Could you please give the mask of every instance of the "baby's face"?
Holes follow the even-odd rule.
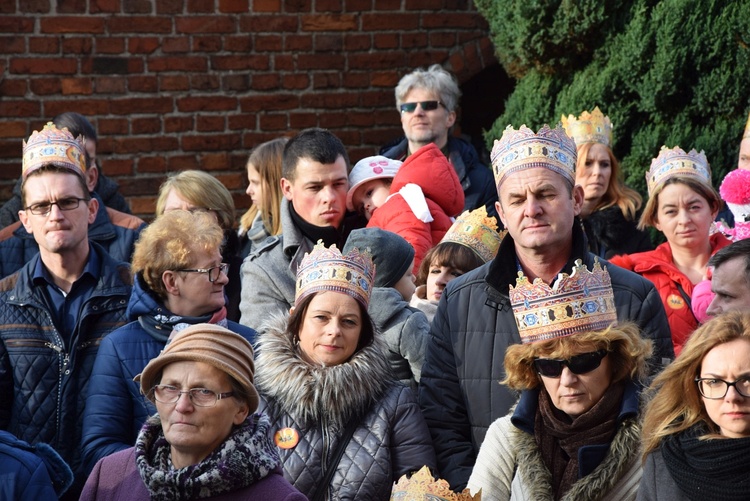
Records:
[[[369,222],[375,210],[384,204],[390,193],[390,189],[386,179],[376,179],[367,182],[360,186],[353,195],[352,200],[353,206],[359,213],[363,214]]]

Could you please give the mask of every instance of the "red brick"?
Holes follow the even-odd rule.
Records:
[[[239,98],[241,112],[275,111],[298,108],[300,104],[299,96],[293,94],[276,94],[272,95],[258,95]]]
[[[225,151],[221,153],[210,153],[202,155],[200,159],[201,166],[207,170],[216,170],[225,169],[228,165],[228,155]],[[224,184],[225,176],[216,176],[218,180]]]
[[[161,120],[156,117],[150,117],[146,118],[131,118],[131,134],[156,134],[161,132]]]
[[[128,197],[129,204],[134,215],[137,215],[145,220],[144,215],[149,214],[152,218],[155,212],[156,198],[152,196],[150,197]]]
[[[398,83],[400,79],[400,75],[395,71],[382,71],[380,72],[374,72],[370,74],[371,80],[371,85],[374,87],[387,87],[391,88],[395,87]]]
[[[376,33],[374,36],[374,47],[379,50],[386,49],[394,49],[399,47],[399,34],[395,33]]]
[[[0,81],[0,96],[6,97],[21,97],[26,95],[28,87],[26,78],[14,79],[6,78],[1,80]]]
[[[316,0],[315,4],[315,8],[316,12],[341,12],[343,9],[343,0]]]
[[[333,88],[337,88],[341,87],[341,73],[317,73],[313,75],[313,88],[316,89]]]
[[[149,0],[124,0],[123,11],[128,14],[152,14],[152,2]]]
[[[222,46],[222,41],[220,37],[216,36],[197,36],[193,38],[192,51],[195,52],[217,52],[221,50]]]
[[[241,56],[216,56],[211,58],[211,68],[214,70],[236,70],[269,70],[269,58],[265,55],[247,55]]]
[[[192,96],[178,99],[176,100],[177,110],[184,113],[200,111],[224,111],[235,110],[237,107],[237,99],[232,97],[214,96],[206,96],[200,97]]]
[[[224,50],[231,52],[250,52],[253,47],[253,38],[249,35],[241,35],[237,36],[224,36]]]
[[[173,100],[168,97],[152,97],[150,98],[137,98],[117,99],[110,101],[110,110],[112,114],[119,115],[127,115],[139,113],[168,113],[173,111]]]
[[[289,52],[298,51],[311,51],[313,44],[313,39],[312,35],[286,35],[284,43],[284,50]]]
[[[415,30],[420,28],[419,20],[420,18],[419,14],[411,13],[395,13],[387,15],[380,13],[375,13],[371,14],[362,14],[362,25],[361,31],[365,32],[386,31],[392,31]],[[429,14],[430,16],[435,14]]]
[[[255,37],[255,47],[256,51],[273,51],[277,52],[281,51],[283,45],[283,41],[281,35],[260,35],[260,34]]]
[[[213,12],[214,6],[214,1],[198,0],[187,0],[187,12],[191,14],[196,13],[209,13]]]
[[[393,138],[391,131],[379,129],[372,128],[363,128],[361,131],[361,137],[360,142],[365,143],[380,145],[385,144]]]
[[[370,86],[370,76],[369,72],[346,72],[343,77],[343,86],[347,88],[366,88]]]
[[[457,53],[452,54],[448,62],[449,69],[453,74],[459,75],[465,70],[465,66],[464,55],[460,53],[456,52]]]
[[[282,76],[282,87],[285,89],[304,89],[310,86],[310,77],[306,74],[286,74]]]
[[[426,67],[432,64],[438,64],[448,58],[448,52],[444,50],[439,51],[437,50],[432,50],[430,51],[412,51],[408,53],[408,61],[405,66],[409,68],[422,67]]]
[[[45,36],[47,37],[29,37],[29,49],[30,53],[43,53],[47,54],[52,53],[59,53],[60,39],[57,37]]]
[[[24,38],[15,36],[16,37],[8,37],[4,36],[0,38],[0,53],[6,54],[17,53],[21,53],[25,51],[25,42]]]
[[[182,147],[184,151],[212,151],[233,149],[240,146],[240,137],[236,134],[219,134],[215,135],[183,135],[181,138]]]
[[[236,115],[230,115],[228,118],[228,130],[241,130],[254,129],[256,126],[256,116],[252,114],[240,114]]]
[[[65,112],[72,111],[81,112],[81,105],[79,100],[53,101],[49,101],[45,100],[44,105],[44,117],[53,117]],[[106,115],[110,113],[109,99],[93,99],[89,98],[85,100],[86,105],[85,112],[88,116]]]
[[[318,69],[327,70],[332,70],[336,69],[343,70],[346,65],[346,58],[344,55],[334,54],[300,54],[297,61],[298,67],[302,71]]]
[[[344,44],[344,48],[346,51],[369,50],[372,46],[372,36],[369,34],[364,34],[350,33],[345,35]]]
[[[82,14],[86,13],[86,8],[87,0],[57,0],[56,11],[58,13],[65,13]]]
[[[372,10],[373,6],[373,0],[344,0],[344,11],[349,12],[355,12],[359,13]]]
[[[153,193],[155,186],[159,186],[164,180],[163,176],[136,176],[138,177],[129,178],[127,183],[121,183],[120,186],[122,193],[127,196],[138,195],[145,195]]]
[[[404,67],[406,62],[404,53],[400,51],[396,52],[382,52],[363,54],[350,54],[348,58],[348,67],[350,70],[361,69],[373,70],[380,69],[388,69],[396,67]]]
[[[24,139],[28,136],[27,131],[27,121],[5,121],[0,129],[0,137],[5,138],[22,138]]]
[[[101,135],[125,135],[129,133],[129,120],[122,118],[123,119],[99,118],[97,125],[97,131],[101,139]]]
[[[434,12],[443,7],[443,0],[406,0],[405,6],[405,10],[409,11],[428,10]],[[431,12],[429,15],[433,15]]]
[[[338,113],[324,113],[319,116],[319,123],[321,127],[326,128],[338,128],[343,127],[347,125],[347,115],[342,114]]]
[[[177,150],[179,146],[177,138],[163,135],[156,135],[154,136],[125,136],[114,139],[112,152],[118,154],[127,154],[149,152]]]
[[[142,33],[149,34],[162,33],[166,34],[172,32],[172,21],[171,17],[157,16],[118,16],[109,18],[107,23],[109,33]]]
[[[302,108],[323,108],[336,109],[356,107],[359,103],[359,93],[329,93],[317,92],[303,95],[301,101]]]
[[[132,37],[128,38],[128,51],[133,54],[151,54],[161,47],[161,40],[157,37],[152,37],[141,36],[137,37]]]
[[[433,47],[454,47],[456,43],[456,37],[455,32],[439,31],[433,31],[429,36],[430,45]]]
[[[248,90],[250,87],[250,79],[248,73],[225,75],[221,77],[221,89],[224,91],[237,91],[242,92]]]
[[[184,132],[189,131],[193,129],[193,117],[191,116],[186,117],[180,116],[175,116],[171,117],[164,117],[164,129],[166,133],[175,132]]]
[[[15,139],[11,139],[7,140],[0,140],[0,157],[4,158],[21,159],[22,155],[22,142]],[[10,175],[8,178],[4,168],[0,170],[0,178],[11,179]],[[15,180],[20,174],[20,168],[17,175],[13,179]]]
[[[171,37],[163,39],[161,46],[162,52],[167,53],[185,53],[190,51],[190,38],[186,36],[182,36],[178,37]]]
[[[89,78],[63,78],[61,81],[61,90],[63,95],[90,95],[93,91],[93,81]]]
[[[99,78],[95,78],[93,88],[95,93],[102,94],[123,94],[127,92],[127,81],[120,77],[101,77]]]
[[[156,92],[158,89],[158,78],[153,76],[139,76],[129,76],[127,79],[128,87],[131,92]]]
[[[294,57],[290,54],[278,54],[273,56],[273,66],[276,71],[295,71],[297,70]]]
[[[314,50],[319,53],[324,52],[341,52],[343,45],[343,34],[316,34],[314,38]]]
[[[306,15],[302,17],[302,31],[347,31],[357,29],[357,16],[352,14],[332,15]]]
[[[286,130],[288,126],[287,123],[287,114],[264,114],[260,116],[260,129],[265,131],[280,130]]]
[[[190,85],[193,90],[208,91],[216,90],[220,89],[220,79],[218,75],[212,74],[193,74],[190,78]]]
[[[260,91],[263,90],[272,90],[279,87],[280,79],[278,73],[269,73],[267,74],[256,74],[252,76],[252,89]]]
[[[318,126],[318,115],[314,113],[289,113],[289,126],[294,129],[301,129]]]
[[[0,16],[0,33],[6,34],[15,33],[30,33],[34,31],[34,25],[35,21],[33,17],[29,16]]]
[[[360,100],[359,105],[363,107],[389,107],[394,105],[394,97],[392,89],[383,89],[366,92],[359,93]]]
[[[348,115],[348,125],[355,127],[371,127],[375,125],[379,125],[375,118],[374,114],[371,112],[349,112]]]
[[[422,18],[422,27],[427,29],[434,28],[479,28],[478,15],[474,13],[460,13],[454,12],[452,13],[438,13],[427,15]]]
[[[36,13],[50,13],[50,0],[27,0],[20,3],[21,8],[21,12]]]
[[[298,16],[280,15],[271,16],[263,15],[253,15],[251,16],[242,16],[240,23],[240,30],[244,32],[255,33],[259,33],[268,32],[272,33],[291,32],[298,32]]]
[[[401,0],[377,0],[375,3],[375,10],[380,11],[384,11],[401,10]],[[430,0],[433,6],[426,8],[432,11],[438,8],[439,4],[436,0]],[[417,9],[407,8],[406,11],[422,10],[421,9]]]
[[[241,13],[248,12],[249,6],[249,0],[219,0],[219,12],[226,13]]]
[[[67,37],[63,39],[62,50],[63,54],[88,54],[92,53],[93,41],[91,37],[84,38],[78,37]]]
[[[201,132],[225,132],[225,120],[223,116],[209,116],[201,115],[197,117],[196,127],[196,131]]]
[[[184,0],[156,0],[156,10],[157,14],[179,14],[183,12]]]
[[[138,158],[137,163],[138,172],[141,173],[158,173],[165,172],[167,168],[167,162],[165,158],[160,156],[154,157],[144,157]]]
[[[159,72],[164,71],[176,71],[199,72],[205,72],[207,69],[207,59],[204,57],[153,57],[148,60],[148,67],[149,71]]]
[[[281,0],[252,0],[252,12],[281,12]]]
[[[311,12],[312,8],[312,0],[285,0],[284,7],[286,12],[296,13]]]
[[[68,16],[56,16],[40,19],[40,33],[80,33],[101,34],[105,32],[105,23],[103,18],[78,16],[74,17]]]
[[[77,70],[77,61],[73,58],[13,58],[10,62],[10,73],[29,74],[74,74]]]
[[[410,33],[401,33],[401,46],[403,49],[418,48],[422,48],[427,46],[428,42],[428,34],[423,32],[414,32]]]
[[[235,32],[236,28],[233,18],[225,16],[193,16],[189,17],[179,17],[175,19],[175,28],[178,33],[231,33]],[[206,4],[205,0],[200,0],[201,3]]]
[[[105,54],[119,54],[125,51],[126,39],[117,37],[103,37],[96,39],[96,53]]]
[[[109,176],[121,176],[132,175],[134,172],[134,160],[130,158],[119,159],[107,158],[103,162],[103,169],[107,174]]]
[[[90,0],[89,7],[89,11],[91,14],[104,13],[115,13],[119,11],[120,7],[120,0]]]

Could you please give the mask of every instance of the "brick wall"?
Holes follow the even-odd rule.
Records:
[[[233,192],[239,210],[246,208],[244,165],[249,150],[257,143],[311,126],[328,127],[347,145],[353,161],[376,152],[378,147],[401,134],[392,90],[400,77],[417,67],[438,63],[453,71],[462,83],[495,62],[487,26],[470,1],[447,0],[3,0],[0,7],[0,201],[7,199],[20,172],[21,140],[63,111],[78,111],[89,118],[99,133],[98,153],[104,172],[117,179],[134,212],[146,216],[153,213],[156,190],[168,173],[194,167],[212,172]]]

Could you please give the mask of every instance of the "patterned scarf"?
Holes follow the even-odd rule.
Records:
[[[667,436],[662,443],[661,452],[670,475],[684,495],[691,500],[710,501],[732,501],[747,500],[750,492],[750,470],[746,461],[750,455],[750,438],[722,439],[702,439],[710,432],[704,424],[698,424],[682,433]]]
[[[226,307],[222,307],[214,313],[202,316],[195,317],[158,313],[154,316],[146,315],[141,315],[138,319],[140,326],[156,339],[166,342],[169,337],[174,333],[196,324],[203,323],[209,323],[228,328]]]
[[[267,417],[255,414],[251,416],[242,424],[234,428],[222,444],[200,463],[179,469],[174,469],[171,465],[171,447],[165,438],[158,416],[151,417],[143,427],[136,441],[136,462],[140,475],[151,495],[152,499],[167,501],[176,501],[208,498],[247,487],[265,477],[281,463],[276,448],[271,442],[269,435],[270,422]]]

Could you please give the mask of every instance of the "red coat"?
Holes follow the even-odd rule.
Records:
[[[438,244],[452,224],[451,218],[460,214],[464,206],[464,195],[462,187],[454,169],[438,147],[432,143],[419,149],[407,158],[393,179],[390,190],[391,197],[375,211],[366,227],[376,227],[399,234],[415,248],[415,269],[419,269],[419,264],[429,249]],[[425,223],[417,218],[403,197],[397,193],[408,183],[418,184],[423,191],[427,205],[433,218],[432,223]]]
[[[651,281],[655,286],[661,297],[670,327],[675,354],[678,355],[691,333],[697,328],[698,324],[691,310],[690,303],[694,285],[674,264],[670,244],[666,242],[651,251],[613,257],[609,261],[616,265],[632,271]],[[732,242],[718,232],[710,237],[711,255]]]

